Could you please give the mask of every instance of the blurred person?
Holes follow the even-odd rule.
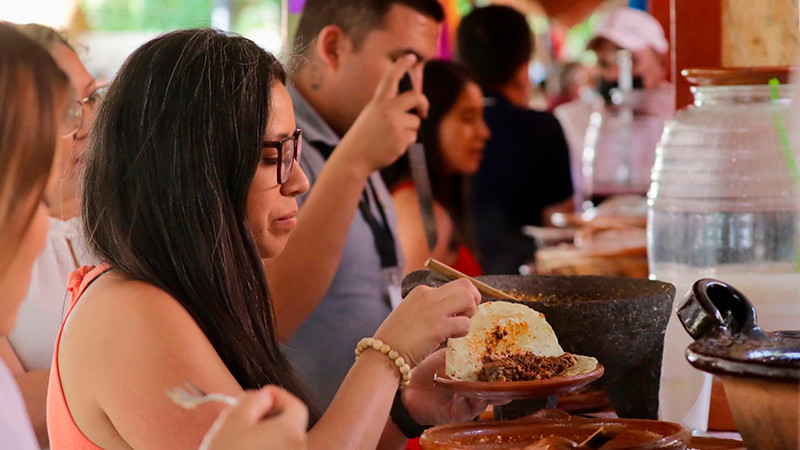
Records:
[[[424,70],[423,92],[430,103],[430,111],[420,130],[421,141],[424,145],[434,201],[438,241],[432,253],[428,248],[418,201],[406,154],[382,172],[391,191],[397,212],[399,240],[405,256],[405,272],[422,269],[427,258],[435,258],[470,276],[477,276],[483,274],[473,252],[471,219],[469,212],[469,178],[479,170],[484,145],[490,134],[483,117],[483,94],[476,80],[465,67],[455,63],[437,60],[427,63]]]
[[[533,48],[533,37],[524,16],[512,8],[504,6],[490,6],[476,9],[462,19],[457,35],[457,58],[475,73],[486,95],[484,117],[492,135],[487,142],[480,168],[472,183],[472,210],[483,271],[489,274],[517,274],[521,266],[533,258],[535,247],[532,239],[521,232],[524,225],[545,225],[553,213],[573,211],[572,190],[568,148],[561,128],[552,114],[527,108],[529,87],[528,68]]]
[[[590,77],[587,68],[577,61],[573,61],[565,64],[560,68],[558,79],[558,92],[548,100],[548,111],[552,111],[559,105],[582,98],[582,93],[587,89],[590,82]]]
[[[643,11],[628,7],[624,7],[613,10],[599,22],[594,35],[587,45],[587,49],[594,51],[597,57],[598,92],[606,101],[610,101],[610,90],[617,87],[619,75],[617,63],[617,52],[624,49],[630,51],[633,57],[633,87],[651,90],[663,90],[669,95],[672,86],[667,79],[667,59],[669,46],[660,23],[651,15]],[[669,107],[669,102],[665,103],[662,107]]]
[[[48,225],[45,194],[56,181],[49,176],[52,167],[61,164],[56,155],[57,147],[64,144],[60,137],[74,133],[77,125],[64,117],[71,97],[68,79],[44,49],[24,36],[7,23],[0,22],[0,124],[0,293],[0,337],[6,338],[15,326],[20,305],[25,298],[34,261],[45,245]],[[7,365],[0,361],[0,447],[11,449],[34,449],[39,447],[21,392]]]
[[[605,104],[610,102],[612,89],[618,86],[617,54],[619,50],[629,50],[633,57],[633,89],[647,90],[645,112],[657,116],[670,117],[674,112],[674,88],[667,78],[667,70],[669,45],[659,22],[646,12],[626,7],[614,10],[600,20],[593,36],[587,45],[588,49],[594,51],[597,55],[595,95],[588,95],[556,107],[554,113],[563,128],[569,144],[573,170],[573,180],[578,186],[581,179],[581,169],[585,135],[593,111],[601,110]]]
[[[286,251],[266,263],[273,296],[279,336],[299,376],[308,386],[313,400],[323,409],[328,406],[350,367],[351,350],[361,337],[371,335],[401,300],[400,285],[403,275],[403,257],[399,242],[393,201],[378,171],[396,161],[416,139],[421,117],[409,111],[415,109],[424,117],[429,106],[421,90],[424,63],[435,56],[444,12],[438,0],[307,0],[300,17],[294,43],[295,88],[290,89],[298,124],[305,132],[305,149],[299,161],[311,184],[308,194],[299,198],[298,226],[289,238]],[[398,79],[383,99],[373,97],[383,75],[395,61],[402,61],[412,80],[414,90],[397,95]]]
[[[20,32],[46,49],[69,79],[72,89],[79,99],[70,109],[79,125],[75,132],[61,137],[59,163],[54,169],[57,182],[49,185],[43,196],[48,204],[49,226],[45,246],[34,264],[26,297],[20,309],[17,327],[9,336],[0,338],[0,357],[5,361],[18,382],[40,443],[46,447],[47,437],[45,410],[45,396],[55,340],[64,313],[67,278],[70,272],[89,262],[79,228],[78,210],[79,196],[78,175],[87,143],[95,109],[104,91],[87,71],[66,39],[52,28],[37,24],[13,25]]]
[[[52,448],[196,448],[224,407],[216,402],[188,411],[173,404],[164,391],[189,381],[207,392],[240,395],[242,391],[275,383],[307,404],[311,404],[276,338],[275,324],[264,262],[281,253],[298,222],[296,198],[310,186],[300,164],[304,131],[297,128],[282,66],[273,56],[245,38],[216,30],[180,30],[153,39],[135,51],[122,66],[98,114],[83,181],[82,218],[91,250],[103,263],[97,267],[83,267],[70,276],[70,308],[57,340],[48,393],[48,427]],[[432,374],[444,366],[444,353],[435,351],[446,338],[465,335],[481,297],[468,281],[460,280],[438,288],[416,288],[372,335],[397,353],[366,348],[353,364],[353,351],[346,357],[352,368],[324,416],[312,415],[313,426],[306,437],[308,448],[398,448],[405,440],[388,416],[427,425],[472,418],[485,408],[487,403],[433,390]],[[414,60],[402,57],[385,72],[370,104],[402,102],[395,86]],[[251,418],[216,430],[220,439],[235,437],[238,424],[253,424]],[[279,435],[263,444],[282,449]],[[409,387],[398,391],[411,366]],[[400,110],[420,105],[413,96]],[[341,143],[339,152],[353,151],[349,143]],[[301,439],[288,444],[301,447]],[[305,272],[309,281],[317,274]],[[277,431],[297,432],[277,426]],[[327,347],[323,337],[316,344]]]

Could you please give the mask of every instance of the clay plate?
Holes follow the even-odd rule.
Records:
[[[716,438],[710,437],[692,437],[688,449],[693,450],[746,450],[743,442],[738,440]]]
[[[617,419],[585,419],[574,417],[566,419],[524,419],[502,422],[476,422],[438,426],[425,431],[420,440],[421,447],[426,450],[461,449],[521,449],[549,436],[560,436],[580,443],[601,427],[608,429],[623,429],[618,435],[601,448],[609,450],[634,449],[646,450],[661,449],[686,449],[691,439],[690,432],[678,424],[651,420]]]
[[[600,378],[604,372],[603,364],[597,364],[594,370],[569,377],[557,377],[545,380],[501,382],[463,381],[453,380],[445,374],[437,372],[434,377],[435,386],[441,387],[455,391],[465,397],[493,401],[502,401],[523,399],[542,398],[564,394],[577,390]]]

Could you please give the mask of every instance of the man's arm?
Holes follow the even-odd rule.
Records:
[[[283,253],[265,262],[275,313],[278,339],[285,343],[313,312],[329,288],[340,262],[351,224],[367,180],[371,173],[389,165],[402,155],[410,144],[415,141],[421,118],[408,112],[413,107],[427,115],[428,104],[421,92],[413,91],[398,95],[398,84],[401,77],[416,61],[412,55],[398,60],[385,74],[372,100],[365,108],[327,161],[298,214],[298,225],[292,232]]]

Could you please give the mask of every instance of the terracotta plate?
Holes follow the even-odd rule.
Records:
[[[433,378],[436,386],[456,391],[465,397],[494,401],[540,398],[564,394],[581,388],[601,377],[604,372],[603,364],[598,364],[592,371],[569,377],[558,377],[544,380],[506,382],[457,381],[438,371]]]
[[[738,440],[714,438],[712,437],[692,437],[691,441],[688,448],[692,450],[746,450],[743,442]]]
[[[678,424],[660,421],[625,419],[585,419],[574,417],[566,419],[525,419],[503,422],[476,422],[438,426],[424,432],[419,442],[424,450],[461,449],[521,449],[541,439],[552,436],[564,437],[577,443],[582,442],[601,427],[620,432],[601,448],[609,450],[634,449],[646,450],[661,449],[686,449],[691,439],[690,432]]]

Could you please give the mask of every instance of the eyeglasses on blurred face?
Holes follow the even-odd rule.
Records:
[[[94,113],[99,105],[105,98],[108,91],[108,85],[98,86],[89,96],[70,104],[66,113],[66,118],[63,127],[64,132],[63,136],[67,137],[73,135],[84,136],[88,133]]]

